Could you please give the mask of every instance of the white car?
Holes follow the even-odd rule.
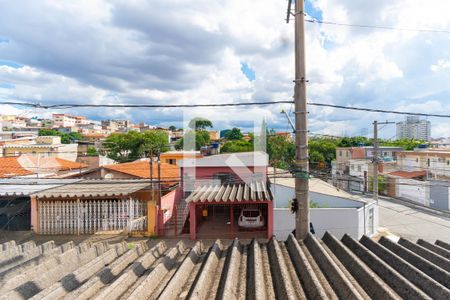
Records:
[[[244,208],[241,212],[241,213],[238,220],[238,226],[241,228],[259,228],[264,226],[264,218],[260,209],[254,208]]]

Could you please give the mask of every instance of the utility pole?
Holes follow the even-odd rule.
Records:
[[[296,197],[298,204],[298,208],[296,212],[295,225],[296,239],[305,239],[309,231],[310,218],[309,205],[309,169],[308,140],[307,117],[306,85],[305,46],[304,13],[304,0],[297,0],[295,3],[295,81],[294,97],[295,107],[295,140],[296,144],[295,175],[295,185]],[[290,6],[289,5],[287,22],[289,20]]]
[[[375,200],[378,205],[378,193],[379,195],[378,187],[379,183],[378,176],[378,171],[379,159],[378,155],[379,151],[378,130],[378,125],[381,124],[395,124],[395,122],[389,122],[387,121],[380,123],[378,121],[374,121],[373,123],[374,129],[374,142],[373,163],[373,196],[374,202]]]
[[[374,201],[378,204],[378,192],[379,194],[378,187],[378,148],[379,150],[378,141],[378,122],[374,120],[373,124],[374,128],[374,142],[373,163],[373,197]]]

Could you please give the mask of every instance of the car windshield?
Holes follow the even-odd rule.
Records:
[[[243,213],[244,216],[247,217],[258,217],[260,214],[261,213],[257,210],[244,210]]]

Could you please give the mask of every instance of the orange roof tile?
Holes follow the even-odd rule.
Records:
[[[86,168],[89,166],[87,165],[82,163],[76,162],[71,161],[59,158],[55,158],[55,159],[58,163],[60,165],[60,169],[58,170],[64,170],[79,169]]]
[[[4,178],[29,175],[33,174],[33,172],[26,169],[22,167],[18,160],[18,157],[0,157],[0,178]]]
[[[120,172],[141,178],[150,178],[150,164],[148,160],[141,160],[139,161],[110,165],[103,166],[103,168]],[[177,181],[179,178],[179,169],[177,166],[166,163],[161,163],[161,179],[173,179]],[[157,179],[158,173],[157,163],[153,163],[153,177]]]
[[[68,160],[56,157],[39,157],[32,155],[25,154],[20,157],[19,161],[23,167],[27,168],[50,169],[50,170],[63,171],[75,169],[81,169],[86,168],[89,166],[82,163],[70,161]]]

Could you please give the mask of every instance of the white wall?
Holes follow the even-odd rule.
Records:
[[[351,207],[358,208],[364,205],[362,202],[344,198],[333,196],[312,192],[310,192],[310,200],[313,201],[321,206],[325,206],[329,208],[347,208]],[[271,184],[270,188],[272,192],[274,199],[274,208],[288,208],[288,204],[295,196],[295,189],[291,187],[287,187],[283,185],[277,184]]]
[[[404,179],[398,178],[397,183],[398,189],[397,196],[403,198],[422,204],[422,205],[429,206],[429,187],[428,182],[421,181],[409,179]]]
[[[58,148],[56,156],[60,158],[75,162],[77,158],[78,144],[66,144]]]
[[[365,232],[369,236],[369,210],[373,208],[373,216],[374,234],[378,227],[378,209],[375,203],[372,203],[358,209],[356,208],[310,208],[310,214],[311,220],[317,237],[321,238],[327,230],[338,238],[341,238],[345,233],[348,234],[354,238],[359,239]],[[295,227],[295,216],[289,209],[281,208],[274,208],[274,234],[278,240],[285,240]],[[365,218],[367,222],[363,222]]]

